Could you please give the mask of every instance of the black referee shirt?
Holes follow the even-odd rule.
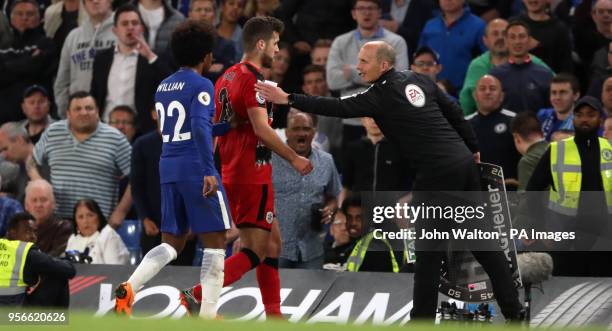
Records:
[[[414,167],[417,173],[417,182],[420,175],[438,173],[472,158],[472,154],[479,151],[477,140],[469,123],[464,119],[462,110],[445,95],[431,78],[411,71],[398,71],[391,69],[385,73],[364,92],[340,99],[336,98],[308,96],[297,94],[291,95],[292,106],[303,111],[322,115],[345,118],[372,117],[388,140],[399,148],[401,153]]]
[[[344,153],[342,178],[343,186],[352,191],[409,191],[412,187],[412,181],[414,174],[407,161],[403,160],[397,147],[384,138],[374,145],[368,137],[363,137],[360,139],[348,144],[347,149]]]

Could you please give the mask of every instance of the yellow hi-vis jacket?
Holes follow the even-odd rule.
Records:
[[[18,295],[19,294],[25,293],[27,285],[23,279],[23,271],[25,266],[27,255],[33,244],[28,242],[25,242],[0,238],[0,296]]]
[[[550,143],[551,172],[555,190],[551,186],[549,194],[549,208],[558,213],[569,216],[576,216],[578,211],[582,179],[581,161],[578,149],[573,136],[562,141]],[[612,213],[612,144],[607,140],[603,138],[599,138],[600,154],[600,170],[608,213]]]
[[[368,249],[369,245],[374,238],[374,234],[375,233],[371,232],[365,236],[358,241],[355,246],[347,260],[347,270],[350,272],[358,272],[363,262]],[[397,262],[395,256],[393,249],[389,242],[385,239],[381,239],[385,244],[389,250],[393,271],[395,273],[399,272],[399,267]]]

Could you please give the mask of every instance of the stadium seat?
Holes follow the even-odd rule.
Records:
[[[130,265],[137,265],[140,261],[142,257],[142,253],[140,245],[140,239],[142,231],[142,224],[140,220],[124,220],[121,226],[116,230],[119,235],[122,239],[128,249],[130,256]]]

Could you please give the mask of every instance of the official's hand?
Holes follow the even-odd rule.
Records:
[[[215,176],[205,176],[203,182],[203,196],[205,197],[209,197],[215,194],[218,188],[218,184],[217,180]]]
[[[309,159],[305,158],[301,156],[297,156],[291,163],[292,167],[299,173],[303,176],[308,174],[309,173],[313,170],[313,167]]]
[[[288,98],[289,94],[284,91],[279,87],[276,87],[269,84],[259,81],[255,85],[255,91],[259,93],[264,99],[275,104],[284,105],[288,104]]]
[[[145,218],[143,221],[143,225],[145,232],[146,236],[156,236],[160,231],[156,223],[149,218]]]
[[[474,161],[478,164],[479,163],[481,163],[480,154],[480,152],[477,152],[473,154]]]

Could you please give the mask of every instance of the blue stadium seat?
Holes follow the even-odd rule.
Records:
[[[140,261],[142,257],[142,253],[140,245],[140,239],[142,231],[142,222],[139,220],[124,220],[121,226],[116,230],[119,235],[122,239],[128,249],[130,256],[130,265],[137,265]]]

